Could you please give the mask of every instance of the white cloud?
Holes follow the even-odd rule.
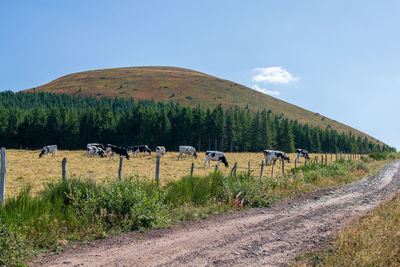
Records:
[[[255,84],[251,86],[252,89],[265,93],[269,95],[278,96],[280,95],[280,92],[278,91],[271,91],[264,88],[259,87],[257,84]]]
[[[271,83],[277,83],[286,84],[290,82],[297,82],[299,79],[299,77],[293,77],[288,71],[281,67],[269,67],[265,68],[256,68],[253,70],[259,74],[254,75],[252,79],[252,80],[256,82]]]

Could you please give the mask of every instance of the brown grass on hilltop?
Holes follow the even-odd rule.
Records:
[[[236,106],[243,108],[247,107],[254,111],[266,109],[277,115],[284,114],[288,119],[297,120],[301,123],[305,123],[325,129],[330,128],[335,129],[340,133],[345,132],[347,135],[350,131],[357,136],[364,136],[373,141],[377,141],[370,136],[349,126],[328,118],[318,113],[310,111],[231,81],[222,79],[203,73],[187,69],[172,67],[128,67],[124,68],[105,69],[80,72],[67,75],[35,88],[36,91],[41,91],[70,94],[74,96],[117,97],[153,100],[159,102],[173,102],[194,107],[199,104],[204,108],[212,108],[220,104],[225,108]]]

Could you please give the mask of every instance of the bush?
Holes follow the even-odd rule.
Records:
[[[272,180],[268,179],[268,180],[256,178],[254,176],[250,176],[246,174],[242,174],[237,176],[231,176],[225,177],[223,187],[224,185],[223,194],[224,192],[223,198],[228,199],[233,198],[233,200],[240,194],[239,199],[243,199],[244,206],[253,207],[269,207],[272,203],[272,197],[266,194],[267,190],[271,187]]]
[[[293,175],[297,176],[301,171],[303,179],[306,183],[314,183],[319,181],[325,177],[332,177],[343,176],[348,173],[348,167],[351,161],[340,160],[331,164],[325,165],[317,163],[313,163],[301,166],[302,167],[293,168],[291,171]]]
[[[382,160],[393,159],[400,159],[400,153],[392,152],[391,153],[387,152],[374,152],[369,154],[369,157],[378,161]]]
[[[362,162],[368,163],[371,162],[372,158],[365,156],[361,156],[361,158],[360,158]]]
[[[129,178],[124,180],[112,183],[107,187],[101,189],[97,200],[98,214],[100,215],[101,208],[107,211],[106,221],[112,225],[119,225],[118,221],[124,222],[123,226],[124,230],[136,230],[140,228],[155,228],[167,225],[169,222],[166,215],[164,203],[165,201],[165,195],[158,187],[156,183],[152,183],[145,181],[141,181],[138,179]]]
[[[171,181],[167,183],[166,188],[166,201],[170,206],[176,207],[184,204],[185,203],[192,203],[198,205],[203,205],[211,199],[212,193],[212,174],[204,177],[195,176],[191,177],[190,176],[186,176],[176,181]]]
[[[22,265],[25,260],[30,257],[33,253],[29,246],[23,237],[20,233],[20,229],[16,228],[8,227],[0,221],[0,266],[7,265],[5,266],[12,265]]]
[[[166,187],[166,202],[174,207],[186,204],[204,205],[210,201],[220,201],[231,205],[234,201],[239,193],[244,206],[255,207],[265,207],[271,205],[272,201],[271,198],[264,193],[269,186],[267,181],[258,179],[254,177],[242,174],[237,176],[223,176],[220,172],[216,172],[204,177],[188,176],[176,181],[169,182]]]

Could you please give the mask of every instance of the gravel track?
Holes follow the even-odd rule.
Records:
[[[323,245],[342,227],[352,219],[364,213],[374,207],[400,190],[400,161],[390,163],[380,172],[353,183],[334,188],[321,190],[276,203],[272,208],[264,209],[257,209],[218,216],[208,219],[178,225],[171,228],[142,233],[134,232],[113,236],[104,240],[98,240],[88,244],[80,244],[69,247],[61,255],[42,254],[29,263],[30,266],[129,266],[188,265],[192,266],[217,265],[285,266],[297,255],[302,252],[317,249]]]

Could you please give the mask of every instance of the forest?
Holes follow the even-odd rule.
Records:
[[[86,144],[95,142],[125,146],[147,144],[153,149],[160,144],[170,151],[177,151],[179,145],[193,145],[198,151],[213,150],[236,152],[258,152],[268,148],[288,152],[294,152],[295,148],[303,148],[315,153],[326,152],[367,153],[381,151],[394,151],[395,149],[383,144],[379,145],[365,138],[357,137],[350,132],[340,134],[334,129],[322,129],[288,119],[282,115],[273,115],[270,109],[253,112],[244,108],[234,107],[226,110],[220,106],[205,110],[199,106],[193,108],[174,103],[158,103],[148,100],[139,100],[120,98],[102,98],[74,96],[42,92],[17,92],[6,91],[0,93],[0,143],[2,147],[22,149],[37,149],[46,145],[55,144],[61,149],[86,149]]]

